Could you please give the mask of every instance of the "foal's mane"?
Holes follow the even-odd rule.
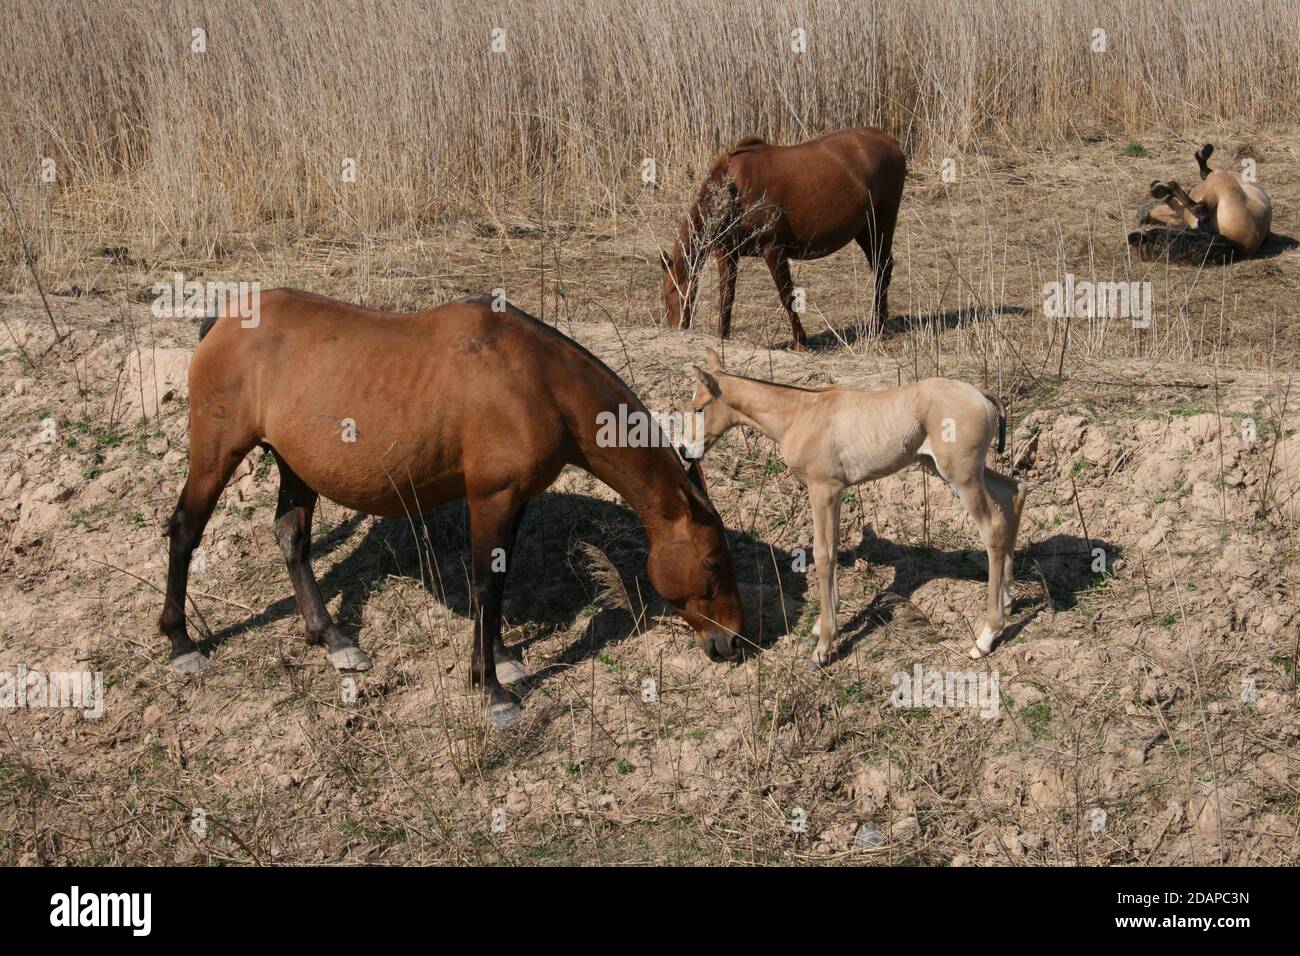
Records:
[[[730,372],[725,370],[721,371],[710,370],[710,374],[720,375],[770,387],[809,393],[818,393],[841,389],[842,386],[834,385],[807,387],[759,379]]]

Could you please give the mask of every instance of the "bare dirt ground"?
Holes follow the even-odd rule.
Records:
[[[839,552],[843,606],[839,659],[820,672],[807,664],[817,587],[795,560],[813,536],[807,498],[765,438],[733,432],[708,459],[711,493],[728,527],[757,651],[741,665],[712,665],[648,588],[642,528],[609,488],[572,470],[529,510],[506,597],[507,637],[536,673],[519,726],[491,734],[467,685],[466,509],[450,504],[413,523],[368,518],[323,501],[316,514],[315,567],[331,610],[377,662],[349,683],[306,643],[272,529],[275,471],[256,451],[228,489],[205,537],[206,567],[191,582],[213,668],[201,682],[172,676],[156,626],[167,551],[160,531],[185,477],[187,358],[197,339],[193,321],[152,318],[150,286],[171,274],[294,285],[378,306],[413,308],[497,287],[601,356],[657,411],[685,400],[717,316],[711,283],[692,333],[656,328],[658,255],[681,197],[659,195],[594,225],[533,209],[416,237],[330,242],[300,236],[192,253],[87,231],[62,235],[41,267],[61,343],[18,264],[7,271],[0,392],[0,670],[102,670],[107,686],[106,714],[9,709],[0,724],[0,863],[808,862],[967,864],[1286,863],[1300,859],[1300,723],[1296,687],[1300,416],[1293,387],[1300,255],[1284,238],[1298,233],[1300,135],[1282,131],[1244,143],[1275,203],[1274,240],[1258,260],[1206,271],[1129,261],[1123,239],[1150,179],[1193,175],[1192,140],[1143,139],[1141,152],[1095,137],[1067,150],[1029,150],[971,159],[955,185],[914,169],[904,204],[890,324],[880,338],[859,337],[871,276],[856,251],[798,267],[817,351],[793,355],[765,269],[744,264],[729,368],[796,384],[886,386],[937,373],[966,378],[1006,396],[1012,421],[1000,465],[1032,485],[1016,559],[1014,625],[989,659],[965,658],[984,605],[985,558],[970,520],[940,483],[913,469],[850,493]],[[1153,282],[1153,326],[1044,317],[1042,284],[1065,276]],[[997,672],[1002,703],[992,720],[968,709],[893,707],[892,674],[922,670]],[[1244,141],[1206,130],[1227,160]]]

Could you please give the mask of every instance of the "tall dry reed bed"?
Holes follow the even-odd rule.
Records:
[[[516,208],[579,215],[616,211],[643,190],[643,160],[654,158],[659,182],[677,188],[720,147],[744,133],[791,141],[844,125],[877,124],[899,136],[915,165],[987,142],[1051,141],[1087,128],[1181,127],[1224,120],[1267,122],[1300,116],[1300,26],[1292,0],[906,0],[885,4],[827,0],[732,3],[716,0],[533,0],[493,5],[474,0],[267,3],[15,0],[0,6],[0,169],[20,199],[89,225],[203,248],[272,228],[324,234],[417,227],[429,221]],[[195,30],[203,30],[206,52],[194,52]],[[41,169],[55,170],[56,182],[41,184]]]

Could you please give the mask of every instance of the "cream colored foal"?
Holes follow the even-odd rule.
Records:
[[[985,625],[969,655],[977,659],[988,654],[1005,627],[1005,614],[1011,610],[1012,558],[1027,487],[985,466],[985,460],[995,436],[1002,451],[1005,435],[1005,419],[998,399],[964,382],[936,377],[898,388],[867,391],[836,387],[805,389],[727,374],[715,350],[707,349],[709,369],[696,366],[699,382],[692,401],[694,415],[685,415],[685,456],[700,459],[726,431],[739,424],[753,427],[778,443],[788,468],[809,490],[814,520],[814,558],[820,586],[821,612],[816,625],[818,641],[813,657],[818,664],[828,664],[837,635],[838,594],[836,568],[842,493],[847,487],[882,478],[915,463],[937,475],[953,489],[974,520],[989,558],[989,595]]]

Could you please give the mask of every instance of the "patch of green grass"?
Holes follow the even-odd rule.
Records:
[[[1135,139],[1131,139],[1123,148],[1122,155],[1128,157],[1143,158],[1151,156],[1149,151],[1145,146]]]
[[[105,504],[101,503],[78,509],[73,509],[67,513],[67,521],[73,528],[81,528],[88,531],[95,530],[106,509]]]
[[[1040,740],[1049,736],[1052,717],[1051,706],[1047,700],[1043,699],[1027,705],[1019,709],[1018,716],[1024,723],[1034,740]]]

